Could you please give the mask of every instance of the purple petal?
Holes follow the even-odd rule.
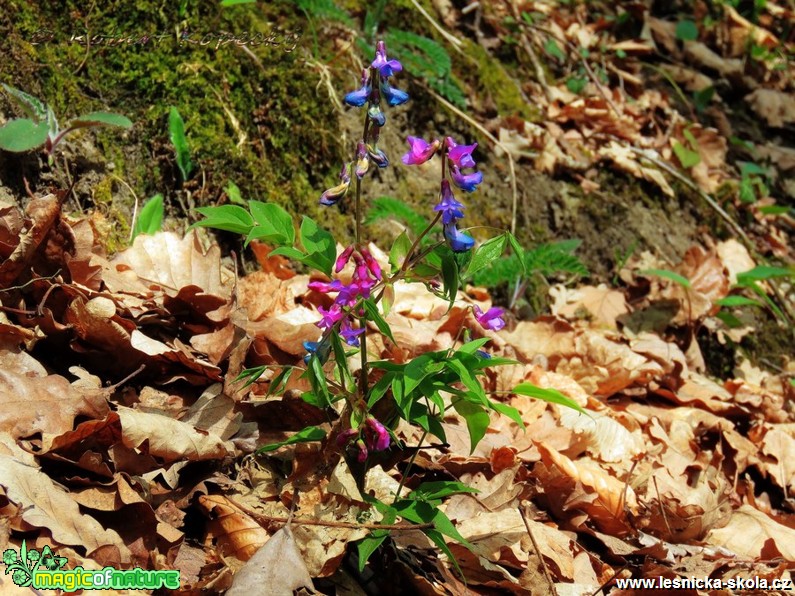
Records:
[[[390,436],[386,428],[380,422],[373,418],[368,418],[365,423],[368,429],[373,432],[366,434],[366,442],[371,451],[382,451],[388,448],[390,443]]]
[[[458,188],[466,192],[473,192],[478,185],[482,183],[483,176],[481,172],[476,172],[469,174],[462,174],[457,166],[453,166],[451,169],[453,182]]]
[[[473,168],[477,166],[471,154],[477,146],[477,142],[471,145],[458,145],[451,137],[447,137],[446,142],[448,149],[448,157],[453,164],[460,168]]]

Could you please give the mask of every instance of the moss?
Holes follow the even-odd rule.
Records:
[[[250,47],[261,64],[234,44],[216,48],[177,40],[175,31],[186,29],[197,42],[202,35],[230,31],[238,35],[269,35],[277,25],[283,31],[300,31],[304,17],[288,3],[278,2],[223,10],[216,2],[191,2],[184,20],[179,17],[177,3],[143,0],[134,4],[115,0],[88,12],[84,3],[71,0],[53,5],[47,2],[12,2],[7,18],[0,19],[15,58],[12,70],[0,79],[38,96],[51,105],[61,121],[92,110],[107,110],[125,114],[136,124],[126,137],[111,128],[95,133],[100,154],[115,163],[116,171],[143,197],[162,191],[167,197],[181,188],[167,131],[167,113],[175,105],[183,117],[192,158],[199,165],[190,188],[197,203],[216,202],[228,180],[233,179],[247,197],[278,202],[294,212],[315,201],[328,166],[340,162],[336,115],[327,98],[317,92],[318,74],[308,69],[297,51],[286,52],[287,45]],[[71,34],[83,35],[86,25],[91,33],[136,38],[161,32],[165,37],[142,44],[104,45],[98,42],[87,52],[85,45],[69,42]],[[52,42],[32,46],[29,42],[37,30],[46,26],[57,36]]]
[[[478,93],[485,96],[491,96],[499,114],[503,116],[518,115],[528,121],[536,122],[541,119],[540,111],[535,106],[529,105],[522,96],[518,83],[510,75],[501,63],[490,56],[484,48],[468,40],[464,40],[464,53],[474,59],[477,76],[476,82]],[[461,72],[459,67],[454,66],[454,70]],[[460,67],[465,68],[465,64]]]

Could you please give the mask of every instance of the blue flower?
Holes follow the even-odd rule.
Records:
[[[406,92],[390,86],[387,82],[382,80],[380,87],[382,95],[390,106],[397,106],[409,101],[409,96]]]
[[[361,107],[368,99],[371,93],[371,88],[369,80],[369,73],[366,68],[362,74],[362,85],[360,89],[347,93],[344,98],[344,102],[349,105],[356,107]]]
[[[465,233],[462,232],[457,229],[454,223],[443,225],[444,235],[450,247],[453,252],[465,252],[471,249],[474,245],[474,239]]]
[[[387,157],[384,152],[380,149],[372,145],[367,145],[367,150],[370,158],[372,162],[376,164],[380,168],[384,168],[389,165],[389,161]]]
[[[464,205],[456,200],[451,190],[449,181],[445,179],[441,184],[441,201],[434,207],[434,211],[442,212],[442,223],[446,225],[450,224],[463,217],[463,211]]]
[[[326,339],[319,342],[313,342],[307,341],[303,342],[303,346],[307,350],[307,354],[303,358],[304,363],[308,365],[313,355],[317,355],[321,364],[325,363],[329,356],[331,348],[331,343]]]
[[[454,165],[451,169],[452,171],[451,175],[454,183],[458,188],[466,192],[473,192],[480,183],[482,183],[483,176],[481,172],[476,172],[469,174],[463,174],[458,167]]]

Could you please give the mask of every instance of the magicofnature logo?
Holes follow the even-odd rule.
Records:
[[[180,585],[180,572],[176,570],[145,570],[137,567],[131,570],[121,570],[108,566],[100,570],[86,570],[79,566],[72,570],[62,569],[68,558],[55,555],[49,545],[40,550],[28,549],[24,540],[20,550],[10,548],[3,551],[3,563],[6,567],[5,574],[11,574],[12,580],[18,587],[31,587],[35,589],[59,589],[66,592],[73,592],[79,590],[106,589],[155,589],[162,588],[177,589]]]

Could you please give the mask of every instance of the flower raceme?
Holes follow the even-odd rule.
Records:
[[[352,173],[360,180],[368,173],[371,163],[382,169],[390,164],[385,153],[377,146],[380,130],[385,124],[386,118],[381,108],[382,98],[390,107],[404,104],[409,98],[407,93],[391,86],[389,80],[394,74],[402,71],[402,64],[397,60],[388,58],[384,41],[377,42],[375,58],[369,68],[363,70],[361,78],[361,87],[345,95],[344,102],[352,107],[361,107],[367,104],[366,120],[363,137],[358,144],[354,161],[344,164],[340,184],[327,190],[321,195],[320,203],[326,206],[337,204],[344,196],[348,190]]]
[[[465,173],[461,169],[469,170],[477,167],[472,154],[478,143],[467,145],[459,144],[451,137],[446,137],[444,144],[438,139],[429,142],[421,138],[410,136],[406,138],[409,144],[409,151],[401,157],[405,165],[419,165],[428,161],[437,153],[441,153],[443,161],[439,204],[434,207],[434,211],[441,213],[444,237],[449,247],[455,252],[466,252],[474,246],[474,239],[458,229],[456,224],[463,216],[464,205],[455,199],[451,186],[451,182],[458,188],[466,192],[473,192],[482,181],[482,173],[477,171]],[[451,181],[446,177],[448,170]]]
[[[359,346],[358,336],[365,332],[365,328],[357,328],[353,325],[355,317],[351,309],[357,305],[361,299],[369,298],[371,290],[382,277],[382,272],[380,266],[370,252],[365,249],[356,249],[351,245],[341,253],[335,263],[335,270],[338,274],[352,259],[354,263],[354,269],[350,284],[345,284],[339,278],[330,282],[312,281],[308,284],[310,289],[324,293],[337,293],[333,303],[330,308],[318,307],[321,318],[316,325],[326,331],[333,329],[338,325],[339,333],[349,346]]]

